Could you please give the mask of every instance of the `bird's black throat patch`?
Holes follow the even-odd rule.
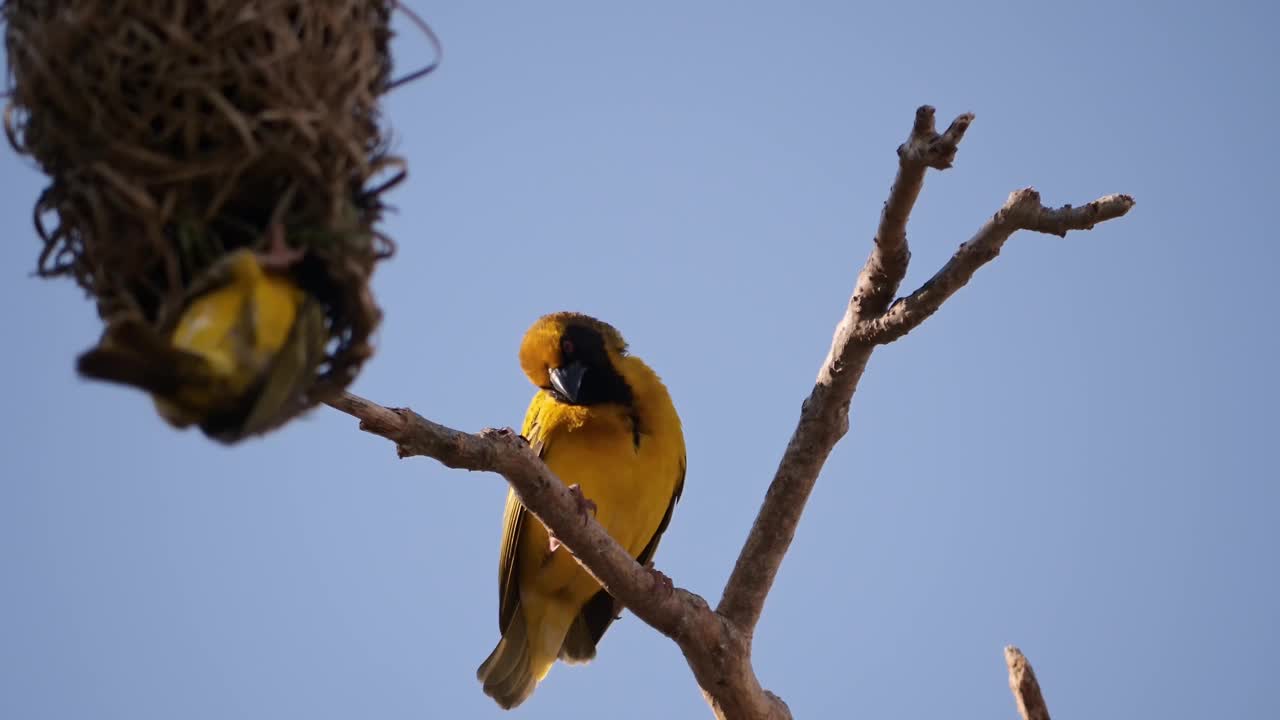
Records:
[[[568,404],[591,405],[614,403],[630,408],[634,402],[631,388],[610,361],[602,336],[594,328],[580,325],[569,325],[560,339],[562,364],[566,366],[575,362],[580,363],[586,370],[574,404],[553,389],[548,389],[558,401]]]

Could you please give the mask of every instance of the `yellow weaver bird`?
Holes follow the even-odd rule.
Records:
[[[521,433],[558,478],[577,491],[585,512],[592,509],[603,528],[643,565],[651,561],[683,488],[687,459],[681,423],[670,397],[658,375],[640,359],[627,353],[627,345],[616,328],[582,314],[561,311],[538,319],[524,336],[519,353],[521,368],[538,389],[528,409]],[[512,490],[506,500],[499,566],[499,627],[502,639],[476,672],[485,692],[504,708],[513,708],[528,698],[558,658],[568,663],[585,663],[595,657],[597,644],[618,613],[614,600],[522,505]]]
[[[190,289],[182,315],[167,338],[137,317],[124,317],[110,322],[99,345],[78,358],[77,369],[85,377],[134,386],[150,393],[159,415],[176,428],[198,425],[207,436],[228,444],[269,430],[289,418],[323,360],[327,335],[322,308],[314,297],[300,288],[286,272],[305,253],[287,246],[281,224],[271,224],[269,253],[260,254],[248,249],[236,250],[217,263]]]

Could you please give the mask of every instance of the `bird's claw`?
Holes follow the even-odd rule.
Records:
[[[649,564],[645,566],[654,582],[654,590],[658,592],[659,588],[665,595],[674,592],[674,585],[672,580],[666,575]]]
[[[487,427],[480,431],[479,435],[483,438],[490,440],[513,441],[526,447],[530,447],[530,441],[523,436],[518,434],[512,429],[508,427]]]
[[[597,509],[596,503],[584,496],[578,484],[574,484],[567,487],[571,496],[574,499],[577,510],[582,516],[584,524],[589,516],[595,516]],[[562,544],[554,534],[548,528],[549,546],[550,552],[554,553]]]
[[[269,244],[266,252],[259,252],[257,256],[260,264],[266,268],[276,270],[285,270],[302,259],[307,250],[300,248],[292,248],[287,244],[283,223],[273,221],[267,230]]]
[[[572,484],[567,487],[577,506],[578,510],[582,515],[585,521],[587,515],[594,517],[597,511],[597,505],[591,500],[586,498],[578,484]]]

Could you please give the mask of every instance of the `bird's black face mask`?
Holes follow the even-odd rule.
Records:
[[[549,369],[551,393],[561,402],[574,405],[587,405],[614,403],[630,407],[633,398],[631,389],[613,365],[605,348],[603,338],[592,328],[574,325],[567,328],[561,340],[561,366]]]

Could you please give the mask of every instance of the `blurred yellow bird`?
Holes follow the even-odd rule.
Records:
[[[561,312],[539,318],[524,336],[519,354],[522,370],[538,389],[528,409],[521,433],[559,479],[582,493],[584,512],[591,508],[604,529],[643,565],[651,560],[683,489],[686,455],[681,423],[670,396],[656,373],[640,359],[627,353],[626,343],[614,327],[580,313]],[[592,660],[602,636],[617,615],[615,601],[523,507],[514,492],[509,492],[504,516],[499,568],[499,628],[503,638],[476,672],[485,692],[504,708],[511,709],[527,699],[558,658],[573,664]]]
[[[260,255],[249,249],[238,249],[224,258],[191,288],[187,304],[168,339],[139,319],[125,316],[110,323],[99,346],[79,356],[77,368],[86,377],[135,386],[151,394],[158,413],[175,428],[197,425],[210,437],[228,444],[267,431],[289,417],[322,361],[327,340],[323,312],[315,298],[297,286],[284,271],[304,254],[287,247],[280,224],[272,224],[270,253]]]

